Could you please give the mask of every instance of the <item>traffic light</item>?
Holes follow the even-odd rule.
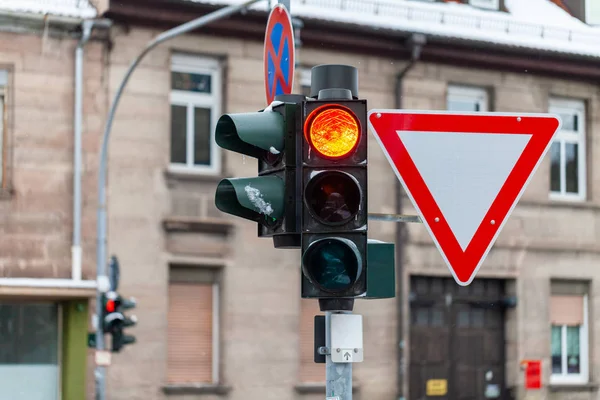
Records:
[[[357,71],[353,67],[337,65],[324,65],[312,68],[311,94],[317,99],[304,103],[303,121],[302,173],[303,187],[301,249],[301,259],[303,276],[302,287],[302,298],[353,298],[367,295],[367,220],[368,216],[367,193],[367,102],[357,98]]]
[[[104,333],[111,334],[112,338],[112,352],[119,352],[125,345],[135,343],[136,337],[123,333],[125,328],[133,326],[137,324],[137,319],[135,315],[129,317],[125,315],[125,311],[136,307],[136,303],[135,299],[124,299],[116,291],[108,291],[103,297],[103,313],[102,320]]]
[[[358,97],[358,74],[356,68],[343,65],[320,65],[312,69],[310,98],[299,95],[279,95],[268,108],[258,112],[222,115],[217,122],[215,136],[216,142],[221,148],[258,159],[258,175],[253,177],[222,179],[216,189],[215,204],[221,211],[258,223],[258,237],[272,237],[276,248],[301,248],[302,298],[321,298],[332,307],[350,308],[353,303],[345,299],[364,298],[388,298],[394,296],[393,279],[394,275],[393,244],[368,243],[367,166],[367,101]]]
[[[125,345],[132,344],[136,342],[135,336],[125,334],[123,329],[137,325],[137,317],[133,314],[130,318],[123,313],[128,310],[136,307],[136,302],[134,298],[126,299],[119,296],[117,303],[117,309],[123,316],[119,323],[117,324],[112,336],[112,352],[119,352]]]
[[[258,237],[272,237],[276,248],[298,248],[300,244],[299,228],[300,222],[299,196],[301,181],[297,173],[300,159],[301,139],[296,133],[301,130],[301,104],[305,97],[296,95],[285,95],[276,97],[285,101],[276,101],[264,110],[252,113],[226,114],[220,117],[217,123],[215,136],[216,142],[220,147],[258,159],[258,176],[254,177],[222,179],[216,188],[215,205],[222,211],[258,223]]]

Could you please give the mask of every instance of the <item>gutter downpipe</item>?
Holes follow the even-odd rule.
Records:
[[[404,392],[405,362],[404,310],[404,268],[403,264],[404,256],[404,247],[408,237],[405,223],[401,223],[397,225],[396,240],[396,255],[397,271],[396,276],[398,321],[397,322],[398,356],[398,391],[397,400],[406,400]],[[411,52],[411,57],[408,63],[396,76],[395,99],[395,109],[403,109],[402,100],[403,80],[406,75],[420,59],[422,47],[426,44],[426,35],[418,33],[413,33],[407,41]],[[400,182],[396,180],[395,188],[397,201],[396,208],[396,213],[401,216],[403,212],[402,197],[404,194]]]
[[[110,27],[111,23],[107,20],[85,20],[81,22],[82,34],[75,51],[75,84],[74,115],[74,139],[73,192],[73,235],[71,251],[72,255],[71,270],[72,279],[75,281],[80,281],[82,277],[82,259],[81,236],[81,217],[82,203],[81,199],[82,151],[82,125],[83,103],[83,66],[84,48],[91,36],[92,31],[95,26],[100,26],[106,28]]]

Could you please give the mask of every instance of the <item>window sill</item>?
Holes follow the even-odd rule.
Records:
[[[325,394],[326,384],[324,383],[299,383],[301,384],[296,384],[294,388],[297,393],[302,394]],[[353,393],[357,393],[360,389],[360,385],[356,383],[353,383],[352,390]]]
[[[164,175],[167,180],[183,181],[206,182],[211,183],[215,183],[221,180],[222,178],[221,174],[217,173],[191,169],[187,169],[169,168],[169,167],[164,170]]]
[[[541,206],[545,206],[553,208],[574,208],[596,210],[600,210],[600,205],[599,205],[588,200],[569,198],[551,198],[544,200],[540,201],[532,200],[525,200],[519,201],[519,205],[533,206],[537,207]]]
[[[572,193],[566,194],[551,192],[548,197],[548,201],[553,203],[573,204],[579,204],[584,205],[589,203],[585,195],[576,194]]]
[[[181,217],[167,217],[163,219],[163,227],[166,232],[176,232],[199,233],[217,233],[225,235],[228,234],[233,227],[233,224],[227,220],[216,218],[203,218]]]
[[[229,393],[232,387],[218,384],[170,384],[162,387],[163,392],[166,394],[182,395],[183,394],[208,394],[225,395]]]
[[[9,200],[13,197],[14,193],[14,190],[10,188],[0,188],[0,201],[3,200]]]
[[[590,392],[597,391],[599,385],[595,383],[576,383],[572,384],[562,383],[552,383],[548,385],[550,392]]]

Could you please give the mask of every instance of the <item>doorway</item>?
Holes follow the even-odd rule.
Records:
[[[410,282],[410,331],[409,400],[437,399],[442,400],[483,400],[492,399],[507,400],[509,396],[505,384],[505,343],[504,339],[505,319],[505,308],[503,300],[505,293],[505,281],[495,279],[475,279],[469,286],[461,287],[451,278],[412,276]]]

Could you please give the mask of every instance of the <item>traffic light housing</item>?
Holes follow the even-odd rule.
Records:
[[[215,140],[220,147],[258,160],[258,175],[253,177],[237,177],[220,180],[215,195],[215,205],[222,211],[257,223],[259,237],[271,237],[276,248],[301,248],[302,287],[301,294],[303,298],[317,298],[323,301],[322,310],[351,310],[354,298],[394,298],[393,278],[394,274],[393,244],[368,242],[367,147],[367,101],[358,97],[358,73],[356,68],[343,65],[320,65],[312,69],[310,97],[298,95],[279,95],[271,105],[259,112],[223,115],[217,122]]]
[[[125,345],[135,343],[136,339],[135,336],[125,334],[123,329],[137,325],[137,319],[135,315],[129,316],[125,315],[125,311],[132,309],[136,307],[136,301],[132,298],[127,300],[114,291],[109,291],[103,295],[103,313],[101,321],[104,333],[112,335],[112,352],[119,352]]]
[[[313,68],[312,91],[318,97],[314,100],[305,102],[303,107],[302,188],[302,227],[301,240],[302,298],[352,298],[365,296],[367,291],[367,234],[368,230],[367,179],[367,102],[356,97],[357,80],[356,69],[352,67],[334,65]],[[331,76],[345,78],[346,82],[332,83]]]
[[[215,205],[223,212],[257,222],[259,237],[272,237],[276,248],[297,248],[300,244],[299,228],[300,224],[299,194],[301,182],[298,173],[298,165],[300,161],[301,138],[296,134],[301,128],[301,105],[304,97],[295,95],[277,96],[275,102],[264,110],[252,113],[228,114],[221,116],[217,123],[215,136],[216,142],[220,147],[258,159],[258,176],[252,177],[222,179],[216,188]]]

